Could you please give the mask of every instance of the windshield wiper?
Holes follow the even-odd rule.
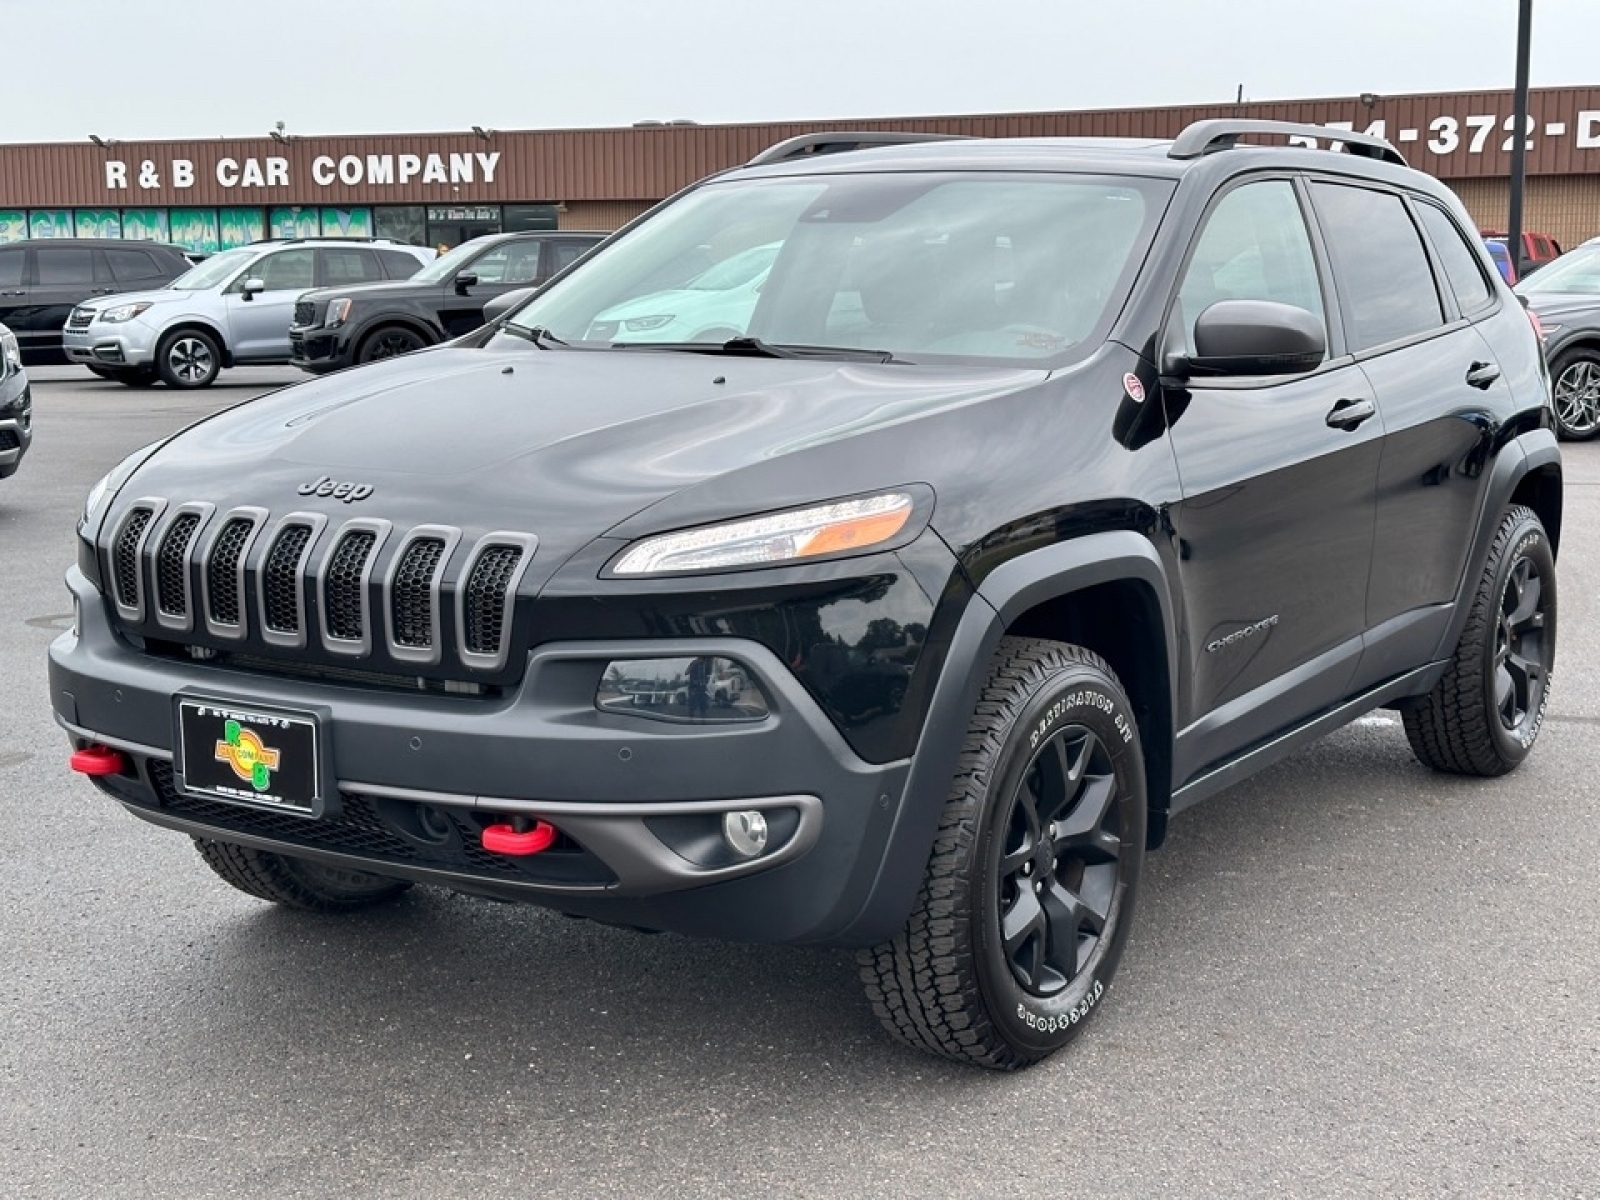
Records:
[[[833,346],[769,343],[755,337],[739,336],[722,343],[683,342],[611,342],[611,348],[665,350],[723,356],[737,356],[785,359],[831,358],[888,363],[899,361],[890,351]]]
[[[505,332],[531,342],[538,347],[547,349],[555,346],[566,347],[570,344],[561,339],[543,326],[524,327],[508,322],[500,327]]]

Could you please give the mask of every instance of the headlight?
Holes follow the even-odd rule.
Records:
[[[22,367],[19,344],[14,334],[8,330],[0,330],[0,378],[4,378],[13,372],[20,371]]]
[[[335,327],[341,324],[347,319],[352,303],[351,298],[338,298],[331,301],[328,306],[323,324],[329,328]]]
[[[137,469],[162,443],[164,439],[141,448],[126,457],[92,487],[86,499],[79,527],[81,534],[91,540],[95,538],[110,506],[123,485]]]
[[[781,563],[844,552],[864,550],[886,542],[900,532],[913,513],[913,497],[907,492],[893,492],[648,538],[628,550],[612,569],[619,575],[645,575]]]
[[[101,321],[108,323],[117,323],[129,321],[140,315],[151,307],[151,302],[135,302],[121,305],[100,311],[97,318]]]
[[[674,316],[670,314],[646,316],[624,320],[623,325],[628,331],[637,332],[655,330],[665,326],[674,320]]]

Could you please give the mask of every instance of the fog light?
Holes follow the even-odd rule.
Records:
[[[728,846],[737,854],[745,858],[753,858],[762,853],[768,842],[768,824],[763,814],[756,809],[726,812],[723,821],[723,837]]]

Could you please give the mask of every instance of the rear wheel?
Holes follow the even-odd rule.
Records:
[[[1565,440],[1581,441],[1593,439],[1600,433],[1600,353],[1584,348],[1577,348],[1562,354],[1553,365],[1553,393],[1558,435]]]
[[[196,838],[194,843],[201,856],[216,874],[234,887],[253,896],[296,909],[326,913],[353,911],[391,900],[412,886],[410,882],[370,873],[344,869],[253,848]]]
[[[196,389],[208,386],[214,381],[220,369],[220,351],[212,335],[199,330],[181,330],[167,335],[161,342],[157,352],[157,368],[161,379],[170,387],[182,389]]]
[[[1413,752],[1421,762],[1441,772],[1495,777],[1513,770],[1529,754],[1541,726],[1555,656],[1557,603],[1555,566],[1548,538],[1537,516],[1524,506],[1507,509],[1482,571],[1468,619],[1449,667],[1431,693],[1403,712],[1404,727]]]
[[[862,980],[876,1014],[891,1033],[909,1044],[950,1058],[997,1069],[1016,1069],[1046,1056],[1071,1041],[1103,998],[1127,941],[1144,851],[1147,801],[1141,747],[1131,705],[1110,667],[1086,649],[1043,640],[1004,638],[972,719],[922,887],[907,925],[892,940],[858,955]]]
[[[404,326],[393,325],[379,327],[364,338],[357,352],[356,362],[365,363],[410,353],[423,348],[429,344],[423,337],[413,330]]]

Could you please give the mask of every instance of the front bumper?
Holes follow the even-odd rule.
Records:
[[[132,767],[96,782],[137,816],[185,832],[510,899],[530,900],[582,915],[642,927],[751,941],[829,941],[852,923],[872,889],[900,807],[908,763],[869,764],[854,754],[816,703],[768,649],[738,638],[546,644],[533,650],[522,684],[495,699],[430,695],[280,677],[146,655],[111,630],[100,594],[76,568],[68,574],[80,621],[50,647],[51,702],[75,749],[97,742],[123,750]],[[186,689],[233,703],[322,710],[339,801],[322,820],[203,798],[179,790],[173,768],[173,696]],[[676,725],[596,710],[593,681],[611,658],[721,654],[741,660],[768,693],[772,716],[757,724]],[[548,821],[563,834],[562,851],[508,859],[481,848],[481,829],[517,815]],[[774,833],[767,851],[750,861],[731,861],[719,840],[724,812],[761,809]]]
[[[87,327],[77,328],[68,327],[63,330],[63,351],[70,362],[97,365],[112,368],[136,368],[151,365],[155,360],[159,331],[136,318],[126,322],[94,322]]]
[[[8,477],[16,472],[31,443],[32,437],[31,410],[31,393],[26,374],[16,373],[0,381],[0,478]]]
[[[345,368],[353,364],[353,347],[349,339],[342,336],[342,329],[331,330],[316,326],[291,326],[289,333],[291,353],[290,364],[312,373],[323,373]]]

